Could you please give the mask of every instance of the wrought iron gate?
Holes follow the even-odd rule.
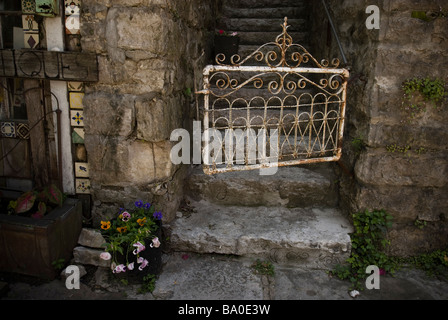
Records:
[[[341,155],[346,101],[346,87],[349,74],[348,69],[338,68],[339,62],[336,58],[330,64],[326,59],[319,62],[302,46],[294,43],[288,32],[287,17],[282,25],[283,31],[273,42],[266,43],[242,60],[238,54],[228,58],[229,64],[222,63],[227,60],[224,54],[217,54],[216,59],[217,65],[207,65],[203,71],[203,89],[199,93],[204,94],[204,142],[203,147],[204,173],[211,174],[220,172],[244,170],[339,160]]]

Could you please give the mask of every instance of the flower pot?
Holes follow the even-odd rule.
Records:
[[[158,248],[154,247],[150,247],[153,237],[144,239],[146,249],[140,252],[139,256],[147,260],[148,261],[148,265],[140,271],[139,268],[140,265],[137,261],[137,256],[133,254],[133,248],[129,249],[128,258],[126,261],[124,256],[118,254],[117,259],[118,263],[127,265],[126,264],[127,261],[130,263],[134,262],[134,270],[126,270],[126,272],[118,273],[117,272],[116,276],[121,279],[127,279],[131,283],[142,283],[144,277],[150,274],[155,275],[159,275],[161,271],[162,267],[162,249],[160,245]],[[155,236],[162,240],[162,234],[161,223],[159,220],[157,223],[159,227],[155,233]],[[126,252],[128,248],[124,248],[124,252]]]
[[[46,215],[41,219],[37,219],[12,215],[0,214],[0,271],[17,273],[34,276],[47,279],[54,279],[58,274],[52,263],[60,259],[64,259],[67,263],[72,256],[73,249],[77,244],[78,238],[82,228],[82,205],[79,200],[67,198],[62,207],[56,208]]]
[[[214,39],[214,62],[216,62],[216,56],[219,54],[224,54],[225,56],[225,60],[221,62],[221,61],[218,63],[225,64],[231,64],[231,57],[236,54],[238,54],[239,41],[239,37],[237,36],[222,36],[216,35]]]

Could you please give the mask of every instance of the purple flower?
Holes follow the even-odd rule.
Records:
[[[159,237],[155,237],[152,241],[152,244],[150,246],[152,249],[153,247],[158,248],[160,246],[160,242],[158,238]]]
[[[162,218],[162,213],[160,212],[154,212],[153,217],[158,220],[161,220]]]
[[[144,259],[143,257],[139,257],[137,260],[137,262],[141,264],[139,267],[139,270],[142,271],[148,264],[149,263],[148,260]]]
[[[134,251],[133,249],[133,254],[136,255],[142,251],[146,250],[145,249],[145,246],[141,243],[140,242],[136,242],[136,243],[132,245],[137,248]]]
[[[128,264],[127,268],[129,269],[127,270],[133,270],[134,268],[134,262],[133,262],[129,264]]]
[[[139,200],[135,202],[135,206],[138,208],[141,208],[143,206],[143,202],[140,200]]]
[[[144,205],[144,209],[149,209],[151,206],[151,204],[149,203],[145,203]]]
[[[116,267],[113,271],[113,273],[118,273],[127,271],[126,270],[126,266],[123,264],[121,264],[117,266]]]

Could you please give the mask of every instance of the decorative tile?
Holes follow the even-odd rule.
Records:
[[[39,33],[31,33],[26,32],[25,34],[24,32],[24,44],[25,48],[31,49],[35,49],[39,43]]]
[[[70,113],[71,126],[79,126],[83,127],[84,126],[84,122],[83,111],[79,110],[71,110]]]
[[[16,123],[16,134],[18,138],[23,139],[29,139],[30,130],[29,128],[29,124],[25,123]]]
[[[0,123],[1,129],[1,133],[3,137],[14,138],[16,137],[16,130],[15,123],[13,122],[2,122]]]
[[[76,193],[86,194],[90,194],[90,190],[91,186],[90,181],[89,179],[76,179],[75,183],[76,185]]]
[[[66,18],[65,20],[66,34],[79,34],[80,32],[80,1],[75,1],[65,0],[65,12]]]
[[[22,13],[25,14],[34,14],[36,10],[35,9],[35,1],[33,0],[23,0],[21,1],[22,7]]]
[[[35,32],[35,33],[39,32],[39,28],[38,24],[35,20],[33,15],[22,15],[22,19],[23,31],[26,32]]]
[[[75,176],[78,177],[86,178],[89,177],[89,164],[86,162],[75,162]]]
[[[84,93],[80,92],[69,92],[69,96],[70,108],[73,109],[83,109],[83,105],[82,101],[84,96]]]
[[[80,34],[80,19],[79,15],[73,15],[66,18],[65,23],[66,34],[71,34],[73,35]]]
[[[75,144],[84,144],[84,128],[73,128],[72,137],[72,143]]]
[[[84,89],[84,83],[82,82],[67,82],[67,88],[69,92],[82,92]]]

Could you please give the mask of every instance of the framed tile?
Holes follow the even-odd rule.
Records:
[[[84,144],[84,128],[73,128],[72,135],[72,143],[75,144]]]
[[[38,23],[35,21],[34,16],[35,15],[22,15],[22,21],[23,31],[26,32],[31,32],[38,33],[39,31]]]
[[[80,9],[81,1],[79,0],[65,0],[65,17],[66,15],[65,24],[66,34],[79,34],[80,32]]]
[[[77,127],[75,126],[82,127],[84,126],[84,120],[83,111],[81,110],[71,110],[70,113],[71,126]]]
[[[71,34],[73,35],[80,34],[80,19],[79,15],[73,15],[65,18],[65,24],[66,34]]]
[[[81,0],[64,0],[65,12],[66,16],[74,14],[78,14],[79,16],[79,9],[81,5]],[[78,8],[78,11],[76,11],[76,8]]]
[[[83,92],[84,88],[84,83],[82,82],[77,82],[71,81],[73,82],[67,82],[67,88],[69,92]]]
[[[75,162],[75,175],[76,177],[87,178],[89,177],[89,164],[86,162]]]
[[[21,0],[22,9],[22,13],[25,14],[34,14],[36,10],[35,5],[35,1],[33,0]]]
[[[76,179],[75,184],[76,189],[76,193],[83,194],[90,194],[90,191],[91,187],[90,180],[88,179],[78,178],[80,179]]]
[[[28,49],[35,49],[38,45],[40,40],[39,35],[39,33],[29,32],[25,32],[24,35],[24,47]]]
[[[24,139],[29,139],[30,132],[29,125],[30,124],[24,123],[16,123],[16,134],[17,138]]]
[[[82,100],[83,102],[84,93],[80,92],[69,92],[69,98],[70,108],[73,109],[83,109],[83,105]]]
[[[3,137],[12,138],[16,138],[16,127],[14,122],[1,122],[0,125],[1,134]]]

